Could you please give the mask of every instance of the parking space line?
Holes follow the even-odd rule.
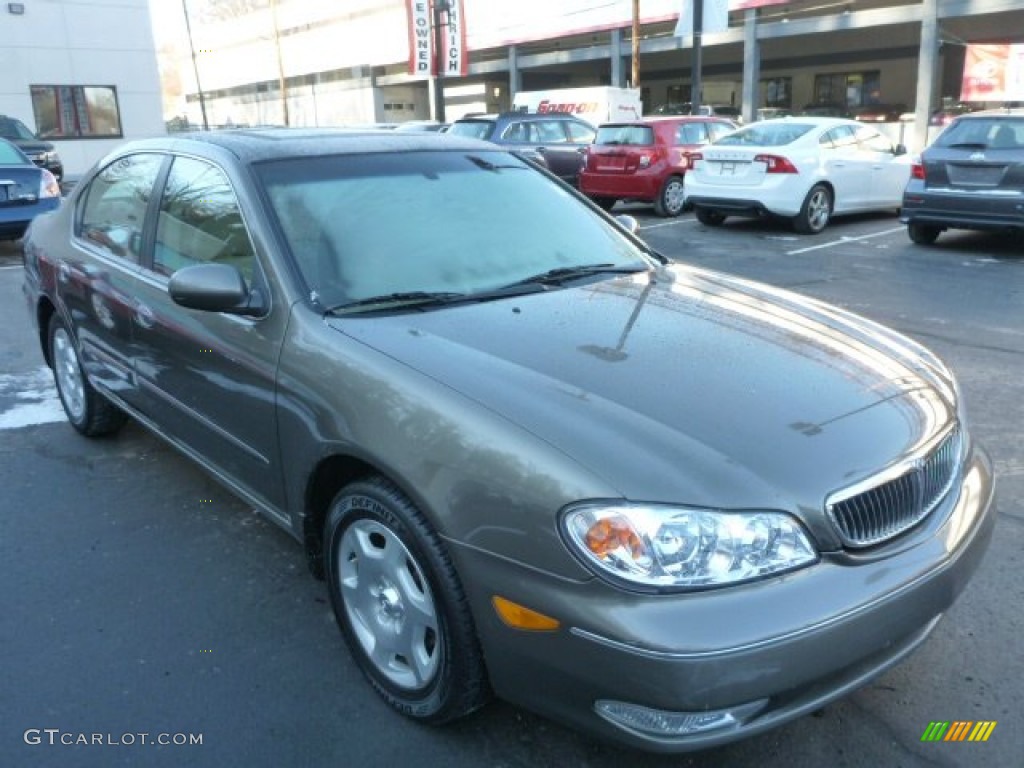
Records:
[[[846,243],[854,242],[905,231],[905,227],[900,227],[856,237],[843,237],[837,240],[805,248],[786,252],[786,255],[797,255]]]
[[[697,219],[675,219],[670,221],[647,226],[643,226],[638,228],[639,231],[644,231],[659,228],[670,226],[677,224],[690,223],[694,223]]]

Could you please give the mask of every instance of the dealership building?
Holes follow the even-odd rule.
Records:
[[[25,0],[0,3],[0,114],[18,119],[44,139],[53,142],[69,178],[75,178],[124,139],[164,134],[160,79],[147,0]]]
[[[632,86],[633,34],[632,0],[520,0],[510,3],[487,0],[440,0],[453,10],[434,14],[426,0],[346,0],[345,4],[281,0],[256,2],[257,10],[194,30],[195,64],[209,123],[320,125],[391,122],[435,116],[433,90],[437,81],[423,65],[423,46],[440,38],[444,55],[452,44],[460,46],[465,58],[440,80],[448,121],[468,112],[492,112],[510,108],[515,92],[600,85]],[[701,102],[736,105],[749,120],[760,107],[799,111],[808,104],[840,103],[851,109],[870,104],[899,105],[916,116],[909,129],[926,125],[930,111],[961,95],[965,55],[970,45],[1024,43],[1024,3],[1010,0],[707,0],[708,23],[700,39]],[[640,88],[646,113],[661,105],[691,101],[694,78],[694,34],[675,35],[682,0],[641,0],[637,40]],[[201,121],[199,91],[194,82],[187,96],[189,121]],[[710,6],[729,3],[725,24],[720,26]],[[192,61],[182,62],[182,71],[192,69]]]

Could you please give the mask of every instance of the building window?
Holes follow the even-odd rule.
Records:
[[[113,86],[74,86],[32,85],[31,92],[36,125],[40,137],[50,139],[75,138],[122,138],[122,132],[116,90]]]
[[[815,76],[814,90],[816,103],[822,104],[827,103],[838,104],[850,107],[881,103],[880,74],[878,70],[861,72],[828,74]]]
[[[765,106],[770,107],[786,108],[787,109],[792,107],[792,88],[791,84],[792,80],[790,77],[778,77],[760,81],[761,92],[764,96]]]

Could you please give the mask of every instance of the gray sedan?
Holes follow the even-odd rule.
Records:
[[[662,259],[617,222],[538,168],[492,145],[459,137],[412,134],[269,130],[214,133],[126,144],[86,175],[62,210],[38,219],[26,240],[25,295],[69,421],[84,436],[112,433],[129,417],[147,425],[301,542],[312,573],[325,579],[341,632],[370,685],[397,711],[419,722],[444,723],[481,707],[492,694],[609,739],[654,751],[685,751],[721,744],[777,726],[864,685],[923,643],[974,571],[993,531],[993,479],[989,460],[973,439],[952,372],[919,345],[860,317],[790,293]]]

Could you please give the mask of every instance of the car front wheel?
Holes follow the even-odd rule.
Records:
[[[355,482],[342,489],[331,505],[325,528],[325,563],[331,600],[339,626],[354,658],[369,682],[393,709],[421,723],[440,724],[460,717],[484,705],[489,695],[484,664],[466,598],[453,565],[438,535],[408,498],[389,481],[378,477]]]
[[[677,217],[684,209],[684,179],[680,176],[670,176],[664,183],[655,202],[655,210],[658,215],[664,217]]]
[[[911,241],[916,244],[925,245],[930,245],[934,243],[941,232],[941,227],[911,222],[908,225],[908,235]]]
[[[117,431],[126,421],[125,414],[101,395],[91,386],[83,372],[75,342],[60,316],[55,313],[51,318],[48,329],[50,357],[56,388],[65,413],[72,426],[83,435],[92,437],[110,434]]]
[[[798,214],[793,220],[794,229],[800,234],[816,234],[824,230],[830,219],[832,208],[832,194],[826,185],[816,184],[808,193]]]

